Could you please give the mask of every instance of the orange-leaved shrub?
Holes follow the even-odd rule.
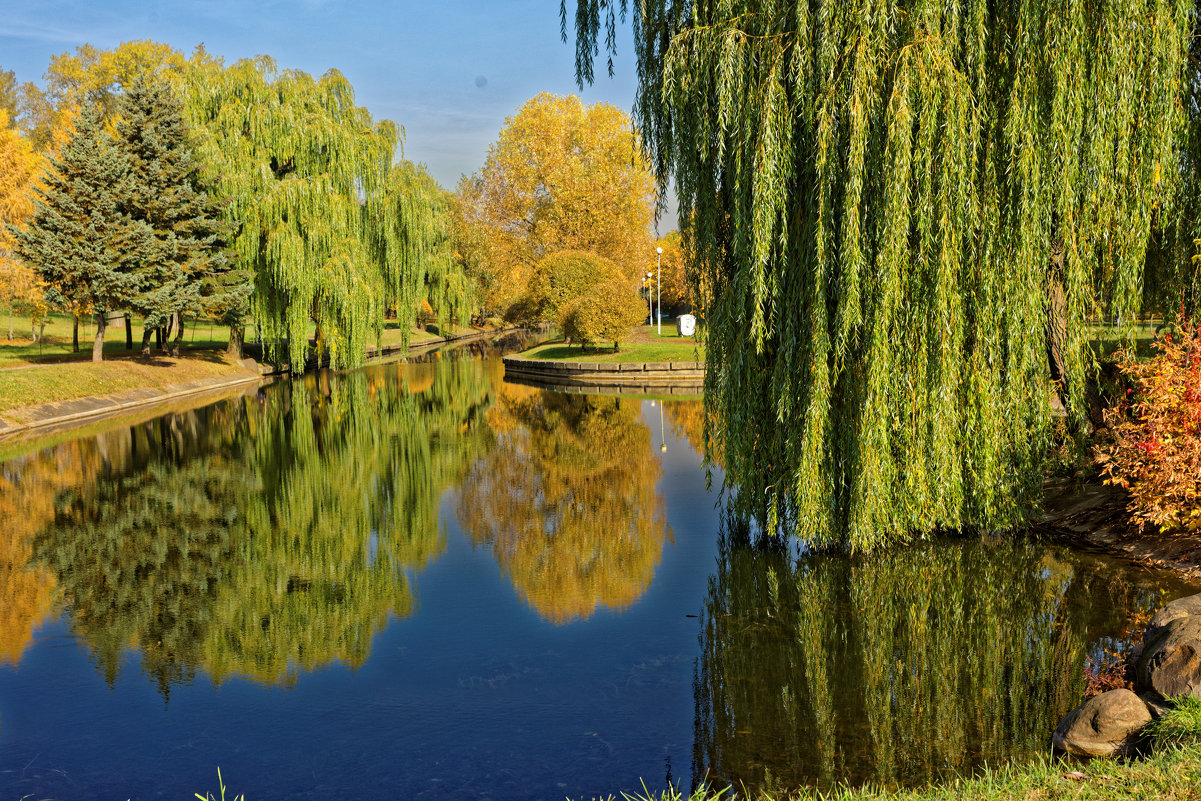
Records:
[[[1105,414],[1112,431],[1114,441],[1097,449],[1097,460],[1108,483],[1124,487],[1130,492],[1129,510],[1137,523],[1157,526],[1162,531],[1201,532],[1201,325],[1185,322],[1174,335],[1169,333],[1152,345],[1160,352],[1150,360],[1138,360],[1129,352],[1122,354],[1119,368],[1132,385],[1125,401]]]

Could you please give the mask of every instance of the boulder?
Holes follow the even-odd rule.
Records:
[[[1115,689],[1091,698],[1065,716],[1053,733],[1053,744],[1056,749],[1078,756],[1103,757],[1129,754],[1134,750],[1139,731],[1153,719],[1147,706],[1135,693],[1126,689]]]
[[[1156,612],[1147,625],[1143,637],[1143,642],[1148,644],[1159,636],[1170,622],[1182,618],[1195,615],[1201,615],[1201,593],[1172,601]]]
[[[1201,697],[1201,616],[1190,615],[1172,620],[1159,630],[1156,637],[1145,641],[1144,650],[1137,664],[1136,685],[1139,690],[1153,690],[1165,698],[1174,698],[1186,695]]]

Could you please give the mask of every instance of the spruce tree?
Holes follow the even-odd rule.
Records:
[[[143,268],[143,286],[134,302],[135,310],[145,318],[142,353],[149,353],[149,339],[154,329],[170,325],[176,333],[170,352],[178,357],[185,313],[207,312],[223,300],[211,290],[232,267],[223,250],[229,237],[229,225],[221,220],[221,206],[204,183],[183,116],[181,104],[163,83],[139,76],[117,102],[116,143],[130,163],[128,208],[133,218],[145,223],[154,233],[153,246]]]
[[[128,309],[141,290],[142,267],[153,251],[153,234],[147,225],[130,217],[127,206],[130,189],[129,163],[102,129],[99,110],[90,105],[83,107],[74,133],[56,157],[52,157],[41,187],[34,189],[35,213],[27,229],[9,228],[15,238],[15,253],[41,276],[70,305],[90,305],[96,316],[96,336],[93,348],[93,362],[102,361],[106,323],[110,312]]]

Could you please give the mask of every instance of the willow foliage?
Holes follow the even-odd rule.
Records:
[[[1125,314],[1137,309],[1147,247],[1159,215],[1170,209],[1179,175],[1174,154],[1187,121],[1181,99],[1193,6],[1189,0],[851,0],[722,0],[641,0],[633,17],[641,86],[635,112],[662,182],[674,177],[697,276],[709,292],[706,399],[721,424],[710,430],[745,503],[771,520],[784,516],[810,542],[862,549],[940,526],[1003,525],[1017,519],[1040,485],[1040,465],[1051,427],[1050,401],[1057,388],[1078,420],[1086,372],[1084,316],[1098,312]],[[615,14],[627,10],[627,0],[577,0],[577,77],[586,81],[602,34],[612,51]]]
[[[334,69],[317,79],[297,70],[278,71],[273,61],[265,56],[226,67],[210,60],[193,61],[183,75],[185,104],[194,125],[199,129],[202,153],[221,192],[231,198],[227,213],[242,226],[234,247],[237,259],[255,274],[250,312],[261,323],[267,344],[283,348],[283,357],[298,370],[304,365],[308,337],[315,321],[319,346],[329,346],[334,365],[358,365],[370,338],[378,339],[386,309],[396,307],[402,322],[412,322],[416,297],[432,279],[436,292],[453,296],[438,307],[460,309],[463,291],[445,286],[451,258],[430,252],[449,248],[441,219],[450,213],[438,187],[419,168],[391,166],[403,132],[389,120],[375,121],[366,109],[356,105],[352,86]]]

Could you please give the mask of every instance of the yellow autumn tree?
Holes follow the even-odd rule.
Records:
[[[7,225],[21,226],[33,214],[33,204],[30,194],[40,171],[41,161],[26,138],[10,126],[7,112],[0,108],[0,302],[7,308],[9,320],[8,339],[14,339],[13,314],[18,307],[38,317],[45,314],[44,288],[33,272],[13,256],[13,237]]]
[[[119,90],[130,85],[139,76],[178,74],[186,63],[183,53],[166,44],[145,40],[123,42],[115,48],[103,50],[86,43],[77,47],[74,51],[53,56],[44,77],[44,89],[29,82],[22,87],[23,124],[35,147],[41,149],[49,147],[60,129],[67,125],[74,110],[86,101],[100,105],[106,120],[112,116]],[[201,45],[193,56],[193,61],[210,59]]]
[[[527,101],[506,123],[479,173],[463,180],[459,186],[459,257],[478,271],[487,308],[501,312],[523,292],[535,264],[544,256],[561,250],[590,251],[613,261],[632,282],[647,268],[655,195],[655,183],[627,113],[605,102],[586,106],[579,97],[542,93]]]

